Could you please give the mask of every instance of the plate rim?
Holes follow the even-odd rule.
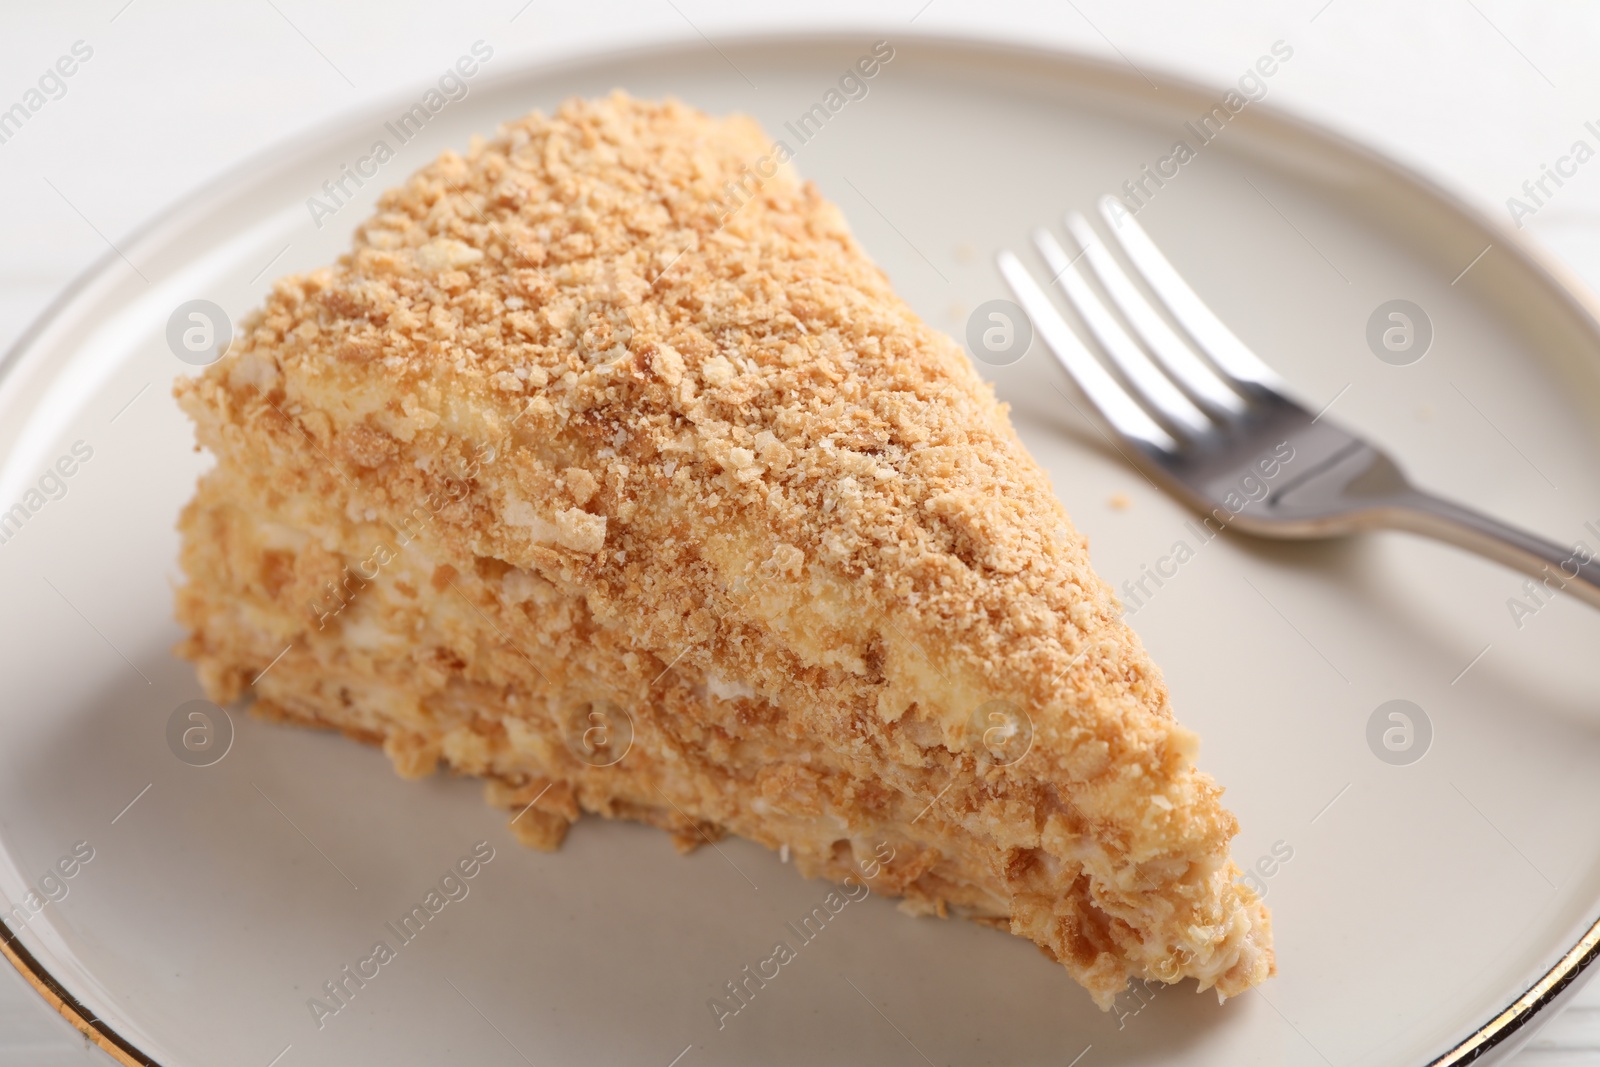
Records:
[[[1514,256],[1517,267],[1561,303],[1600,350],[1600,299],[1572,268],[1536,240],[1424,172],[1333,127],[1273,103],[1253,101],[1249,121],[1256,131],[1291,133],[1380,172],[1493,240],[1493,246]],[[1137,68],[1064,46],[1001,37],[976,38],[945,32],[895,27],[897,40],[919,50],[953,52],[988,61],[1011,59],[1047,65],[1127,99],[1146,100],[1159,93],[1211,103],[1224,88],[1156,65]],[[798,50],[859,42],[860,37],[889,32],[886,24],[840,24],[787,31],[781,27],[612,45],[576,44],[548,54],[526,54],[478,83],[489,90],[524,78],[634,59],[670,57],[710,47],[720,50],[778,46]],[[343,137],[353,125],[379,119],[410,99],[421,82],[417,80],[366,106],[346,109],[282,137],[185,190],[133,229],[120,246],[133,251],[190,216],[201,215],[247,178],[259,181],[313,153],[321,143]],[[1547,1010],[1573,988],[1600,957],[1600,917],[1598,913],[1576,942],[1516,998],[1423,1067],[1457,1067],[1511,1051],[1547,1020]],[[123,1067],[170,1067],[150,1058],[61,984],[0,915],[0,953],[52,1008]],[[0,355],[0,395],[26,356],[68,310],[125,257],[121,250],[107,249],[73,277]]]

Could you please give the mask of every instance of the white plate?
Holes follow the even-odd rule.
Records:
[[[381,186],[525,109],[622,85],[638,95],[675,94],[712,112],[751,111],[778,137],[873,43],[867,38],[745,43],[604,57],[551,69],[484,71],[334,217],[314,226],[305,201],[372,146],[402,103],[274,153],[176,208],[77,284],[9,357],[0,390],[0,509],[10,508],[78,440],[94,453],[0,550],[0,890],[12,908],[80,841],[94,852],[19,931],[12,954],[129,1061],[161,1064],[551,1063],[1380,1064],[1415,1067],[1471,1037],[1578,943],[1600,902],[1600,720],[1600,616],[1562,598],[1513,623],[1522,578],[1455,551],[1395,534],[1320,546],[1195,538],[1186,514],[1140,479],[1075,410],[1071,389],[1040,347],[991,375],[1113,584],[1136,580],[1184,539],[1197,551],[1134,616],[1241,822],[1239,862],[1293,852],[1264,882],[1275,918],[1281,976],[1227,1006],[1176,987],[1105,1013],[1026,942],[966,923],[906,919],[876,897],[852,906],[721,1031],[706,1005],[825,891],[743,841],[680,859],[661,832],[586,820],[553,857],[520,849],[470,780],[399,781],[378,752],[335,737],[263,724],[234,708],[232,750],[212,767],[186,766],[167,747],[168,718],[198,691],[189,667],[171,657],[176,514],[204,463],[167,392],[181,365],[163,340],[169,314],[199,297],[242,316],[279,274],[332,260]],[[1584,310],[1525,250],[1412,178],[1270,111],[1252,102],[1139,215],[1225,319],[1314,405],[1390,447],[1423,483],[1558,538],[1598,544],[1600,334]],[[1157,162],[1218,94],[1062,56],[905,41],[885,69],[797,153],[797,166],[843,207],[867,247],[927,320],[960,336],[972,307],[1004,294],[992,255]],[[480,840],[495,851],[464,900],[451,904],[320,1029],[306,1001],[391,934],[386,929]],[[1395,297],[1425,308],[1435,335],[1425,359],[1405,367],[1379,361],[1364,339],[1369,315]],[[1368,748],[1368,718],[1394,698],[1424,708],[1434,736],[1419,762],[1392,766]]]

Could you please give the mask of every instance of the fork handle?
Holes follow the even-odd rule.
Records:
[[[1445,499],[1414,489],[1399,494],[1396,509],[1387,516],[1390,526],[1431,537],[1495,560],[1529,575],[1550,591],[1567,591],[1595,607],[1600,607],[1600,535],[1593,546],[1582,542],[1570,549]]]

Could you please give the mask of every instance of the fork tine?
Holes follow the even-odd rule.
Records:
[[[1243,399],[1226,385],[1221,378],[1201,361],[1189,344],[1178,336],[1131,281],[1082,214],[1073,210],[1064,218],[1067,228],[1084,252],[1090,266],[1115,305],[1168,372],[1212,408],[1234,416],[1244,414],[1246,407]]]
[[[1085,281],[1056,238],[1046,229],[1034,231],[1034,241],[1056,281],[1111,360],[1122,372],[1137,394],[1156,410],[1193,436],[1206,436],[1213,428],[1209,420],[1150,360],[1143,350],[1125,331]]]
[[[1100,210],[1125,254],[1174,317],[1211,357],[1221,371],[1236,384],[1249,383],[1276,395],[1286,383],[1258,357],[1209,309],[1166,258],[1122,203],[1108,194],[1100,200]]]
[[[1103,416],[1121,434],[1161,453],[1176,453],[1178,444],[1112,377],[1082,343],[1020,260],[1009,251],[1001,251],[997,258],[997,266],[1038,332],[1057,359]]]

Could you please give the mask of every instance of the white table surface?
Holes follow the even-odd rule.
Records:
[[[1398,157],[1494,212],[1567,149],[1600,114],[1600,8],[1540,0],[1410,0],[1404,6],[1372,0],[1075,0],[899,0],[869,4],[854,0],[742,4],[729,0],[626,0],[580,6],[544,0],[452,0],[447,4],[314,3],[309,0],[64,0],[49,5],[7,5],[0,13],[0,107],[10,106],[76,40],[93,47],[93,57],[0,153],[0,350],[9,345],[67,281],[150,215],[235,162],[297,131],[429,80],[466,45],[482,37],[508,60],[551,57],[599,46],[763,29],[811,27],[956,34],[1047,43],[1172,70],[1209,83],[1229,81],[1277,37],[1293,42],[1296,60],[1273,81],[1274,100]],[[25,1067],[109,1063],[6,967],[0,966],[0,1065]],[[1581,170],[1527,224],[1527,230],[1600,290],[1600,163]],[[1513,1061],[1520,1067],[1600,1064],[1600,982],[1596,982]]]

